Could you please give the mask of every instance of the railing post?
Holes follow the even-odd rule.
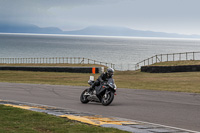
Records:
[[[84,64],[85,59],[84,57],[82,61],[83,63]]]
[[[168,53],[167,55],[167,62],[168,60]]]
[[[157,58],[158,58],[156,54],[156,64],[157,62]]]
[[[186,54],[186,60],[188,60],[187,55],[187,51]]]
[[[195,60],[195,56],[193,51],[193,60]]]

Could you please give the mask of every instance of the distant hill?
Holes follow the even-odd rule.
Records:
[[[148,31],[136,30],[128,28],[122,27],[101,26],[90,26],[80,30],[70,31],[63,31],[60,29],[56,27],[50,27],[42,28],[32,24],[28,24],[16,23],[15,24],[11,23],[0,22],[0,33],[28,33],[47,34],[59,34],[78,35],[92,35],[111,36],[124,36],[143,37],[159,37],[178,38],[200,38],[200,35],[187,35],[172,33],[156,32],[152,31]]]
[[[85,28],[81,30],[73,31],[67,31],[63,32],[66,34],[81,35],[96,35],[113,36],[126,36],[143,37],[161,37],[178,38],[200,38],[200,36],[198,35],[188,35],[172,33],[159,32],[149,31],[136,30],[128,28],[122,27],[117,27],[99,26],[92,26]]]
[[[61,34],[64,32],[58,28],[54,27],[41,28],[35,25],[31,24],[27,24],[15,23],[17,24],[9,23],[4,23],[6,22],[2,23],[1,21],[0,26],[0,32],[3,33],[34,33],[49,34]]]

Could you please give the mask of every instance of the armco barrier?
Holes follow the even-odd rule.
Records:
[[[179,72],[189,72],[200,71],[200,65],[185,65],[181,66],[142,66],[141,68],[141,72],[157,73],[164,73]]]
[[[33,71],[48,72],[63,72],[78,73],[102,73],[104,71],[104,67],[29,67],[13,66],[0,66],[0,70],[8,70],[23,71]]]

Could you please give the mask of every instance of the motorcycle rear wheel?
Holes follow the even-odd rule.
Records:
[[[107,106],[112,103],[112,102],[114,98],[114,94],[115,93],[111,92],[106,95],[108,96],[104,95],[103,94],[102,100],[102,104],[105,106]]]
[[[87,89],[85,89],[82,93],[80,97],[80,101],[85,104],[89,102],[90,101],[86,98],[89,97],[84,95],[85,93],[86,91],[87,93]]]

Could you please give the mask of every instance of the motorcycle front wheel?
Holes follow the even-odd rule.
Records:
[[[112,102],[114,98],[114,92],[109,92],[111,93],[105,94],[103,95],[102,99],[102,103],[105,107],[106,106],[112,103]]]
[[[84,94],[88,91],[87,90],[86,88],[82,93],[80,97],[80,101],[85,104],[89,102],[90,101],[86,98],[89,96]]]

